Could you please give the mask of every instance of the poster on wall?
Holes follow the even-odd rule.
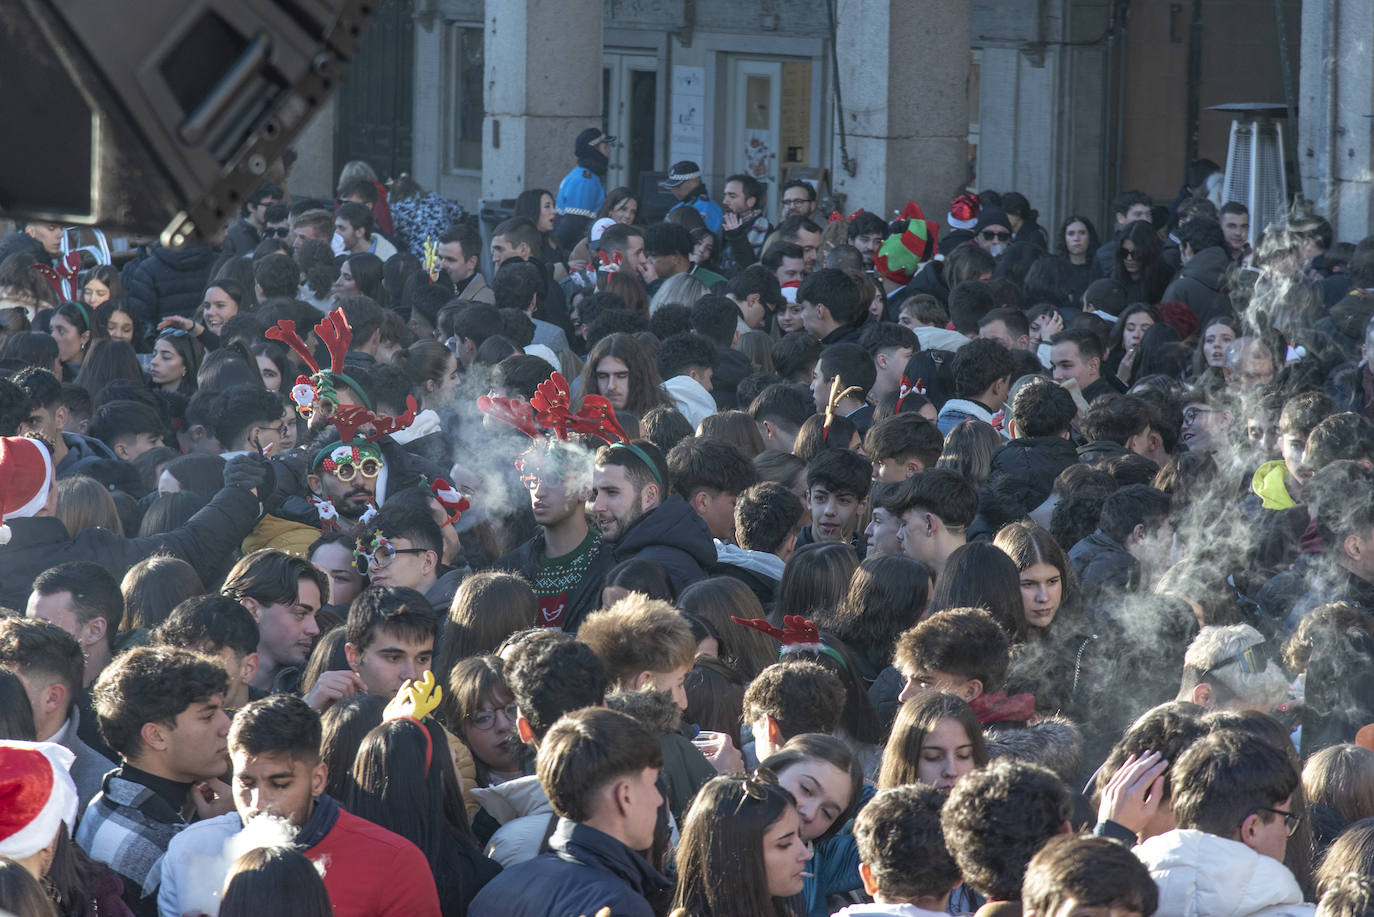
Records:
[[[698,163],[702,162],[704,150],[705,110],[705,67],[673,66],[670,105],[671,120],[670,141],[670,161],[690,160]]]

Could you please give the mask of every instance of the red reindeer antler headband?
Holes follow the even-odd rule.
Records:
[[[765,619],[747,619],[731,616],[731,620],[740,625],[758,630],[779,641],[782,655],[794,652],[813,652],[830,657],[847,669],[849,665],[838,651],[824,643],[816,624],[803,616],[795,615],[785,615],[783,619],[784,627],[778,628]]]

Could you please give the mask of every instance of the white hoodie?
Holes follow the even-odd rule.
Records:
[[[663,388],[669,395],[678,411],[686,418],[694,430],[704,418],[716,413],[718,409],[710,392],[690,375],[682,374],[673,377],[662,383]]]
[[[1133,850],[1150,872],[1159,889],[1159,902],[1155,917],[1310,917],[1316,908],[1303,902],[1303,894],[1294,876],[1282,863],[1239,842],[1193,829],[1176,829],[1150,838]]]

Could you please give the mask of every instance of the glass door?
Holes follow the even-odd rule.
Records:
[[[718,170],[722,176],[738,172],[746,172],[764,184],[767,200],[773,201],[778,180],[782,70],[782,63],[775,61],[736,59],[731,62],[732,88],[729,139],[725,158]]]
[[[603,130],[619,139],[611,151],[608,173],[608,189],[620,186],[638,188],[640,173],[656,170],[659,160],[657,139],[660,135],[658,62],[655,57],[632,53],[606,52],[603,70]]]

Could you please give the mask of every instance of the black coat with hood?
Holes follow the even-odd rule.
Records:
[[[1019,437],[1002,445],[993,453],[989,477],[1005,475],[1030,483],[1038,493],[1043,493],[1042,501],[1050,495],[1056,478],[1066,468],[1075,464],[1080,460],[1072,440],[1058,436],[1039,436],[1035,437]]]
[[[705,521],[681,496],[674,494],[656,508],[647,512],[628,529],[610,548],[615,562],[638,558],[655,561],[664,567],[676,593],[680,594],[686,587],[706,577],[706,572],[716,561],[715,546]]]
[[[647,917],[666,912],[673,884],[638,854],[617,839],[590,826],[561,818],[549,842],[549,852],[496,876],[477,894],[468,910],[470,917],[560,917],[567,915],[593,915],[605,906],[615,917]]]
[[[202,302],[201,298],[217,255],[215,251],[202,244],[188,243],[178,248],[166,248],[155,242],[148,257],[123,279],[125,298],[137,321],[145,328],[155,328],[160,319],[172,315],[190,317]]]
[[[1230,298],[1226,291],[1226,274],[1232,263],[1228,253],[1221,247],[1210,247],[1198,252],[1186,263],[1164,292],[1162,301],[1176,301],[1187,305],[1197,318],[1202,329],[1215,317],[1233,313]]]
[[[129,538],[98,527],[86,528],[73,538],[62,521],[54,517],[11,518],[7,523],[12,529],[12,540],[0,546],[0,606],[24,609],[35,577],[54,565],[74,561],[91,561],[99,564],[118,580],[135,563],[160,552],[187,560],[206,583],[216,580],[259,518],[259,503],[252,491],[236,486],[227,486],[177,530],[145,538]]]

